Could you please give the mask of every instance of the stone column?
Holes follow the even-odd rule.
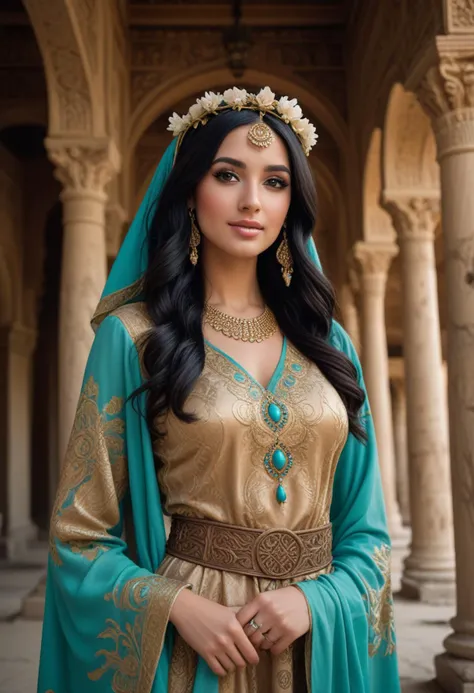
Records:
[[[64,186],[62,193],[64,234],[61,279],[59,341],[59,453],[61,461],[64,456],[73,422],[85,367],[93,338],[90,320],[100,297],[106,279],[107,265],[105,226],[105,214],[107,198],[104,188],[119,167],[118,151],[109,140],[74,141],[50,138],[45,141],[49,156],[56,166],[55,175]]]
[[[353,290],[348,282],[342,286],[340,294],[340,306],[342,317],[344,327],[348,333],[357,351],[359,351],[360,347],[359,318]]]
[[[474,395],[474,128],[474,37],[445,36],[436,38],[440,62],[430,69],[418,88],[419,99],[432,119],[441,173],[442,224],[445,249],[445,264],[448,308],[448,340],[447,347],[451,461],[456,561],[457,613],[451,624],[454,631],[445,641],[446,653],[436,658],[437,679],[447,692],[468,693],[474,689]]]
[[[396,469],[396,482],[397,496],[403,523],[404,525],[409,526],[411,521],[410,516],[409,481],[407,439],[407,422],[405,382],[404,378],[392,378],[391,382],[392,396],[392,404]]]
[[[0,409],[4,414],[6,425],[3,434],[3,470],[1,484],[3,490],[5,513],[0,534],[0,556],[13,559],[27,556],[29,541],[35,537],[37,532],[30,515],[31,466],[31,358],[36,342],[36,332],[19,324],[14,324],[0,328],[0,372],[1,395]]]
[[[410,487],[412,540],[410,553],[405,562],[401,589],[408,596],[413,596],[429,603],[453,603],[455,596],[455,573],[448,428],[441,346],[436,268],[434,249],[434,236],[439,217],[439,200],[427,198],[411,198],[386,201],[385,206],[391,215],[400,241],[403,296],[403,340],[407,398],[407,423]]]
[[[354,257],[358,263],[360,271],[360,283],[362,318],[361,343],[364,374],[375,427],[383,488],[390,534],[395,548],[400,548],[406,541],[406,533],[403,529],[396,496],[395,471],[393,448],[393,431],[389,384],[389,376],[387,342],[385,320],[385,291],[388,272],[391,261],[398,251],[394,244],[381,243],[357,242],[354,248]]]

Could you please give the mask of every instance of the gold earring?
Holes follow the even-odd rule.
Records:
[[[191,209],[188,210],[191,223],[190,250],[190,259],[191,263],[195,266],[198,261],[198,254],[197,247],[199,244],[201,239],[199,230],[197,226],[196,220],[195,211]]]
[[[293,265],[293,261],[287,238],[286,227],[286,222],[283,226],[283,237],[276,254],[276,258],[281,265],[282,276],[286,286],[289,288],[294,270]]]

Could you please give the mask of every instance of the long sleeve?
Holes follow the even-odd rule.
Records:
[[[387,528],[373,423],[367,400],[362,415],[368,438],[366,443],[360,443],[350,434],[339,459],[334,481],[331,514],[333,533],[333,572],[312,581],[298,583],[298,587],[305,593],[311,612],[312,627],[308,661],[311,665],[311,693],[399,693],[400,689],[396,651],[390,572],[390,541]],[[339,325],[334,324],[332,342],[352,360],[358,371],[360,385],[365,388],[357,355],[348,337]]]
[[[120,318],[112,315],[103,322],[97,333],[89,358],[51,521],[49,565],[38,693],[149,693],[161,693],[167,690],[168,667],[172,636],[167,628],[169,613],[176,597],[186,584],[159,576],[154,572],[164,556],[165,535],[149,433],[136,402],[128,398],[142,382],[138,353],[133,339]],[[124,534],[124,520],[126,507],[130,506],[137,557],[133,561]],[[159,660],[164,646],[167,654]]]

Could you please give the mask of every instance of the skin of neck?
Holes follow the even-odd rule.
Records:
[[[257,257],[238,258],[230,255],[203,238],[201,243],[202,263],[202,268],[205,290],[205,300],[219,310],[238,317],[254,317],[260,315],[264,309],[265,303],[261,294],[257,278]]]

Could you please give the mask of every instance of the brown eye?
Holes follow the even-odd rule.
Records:
[[[222,170],[224,171],[219,171],[213,174],[215,178],[224,182],[231,182],[234,180],[238,180],[237,176],[234,172],[226,170]]]
[[[266,183],[269,187],[276,188],[284,188],[288,187],[288,183],[284,180],[280,178],[276,177],[274,177],[267,180]]]

